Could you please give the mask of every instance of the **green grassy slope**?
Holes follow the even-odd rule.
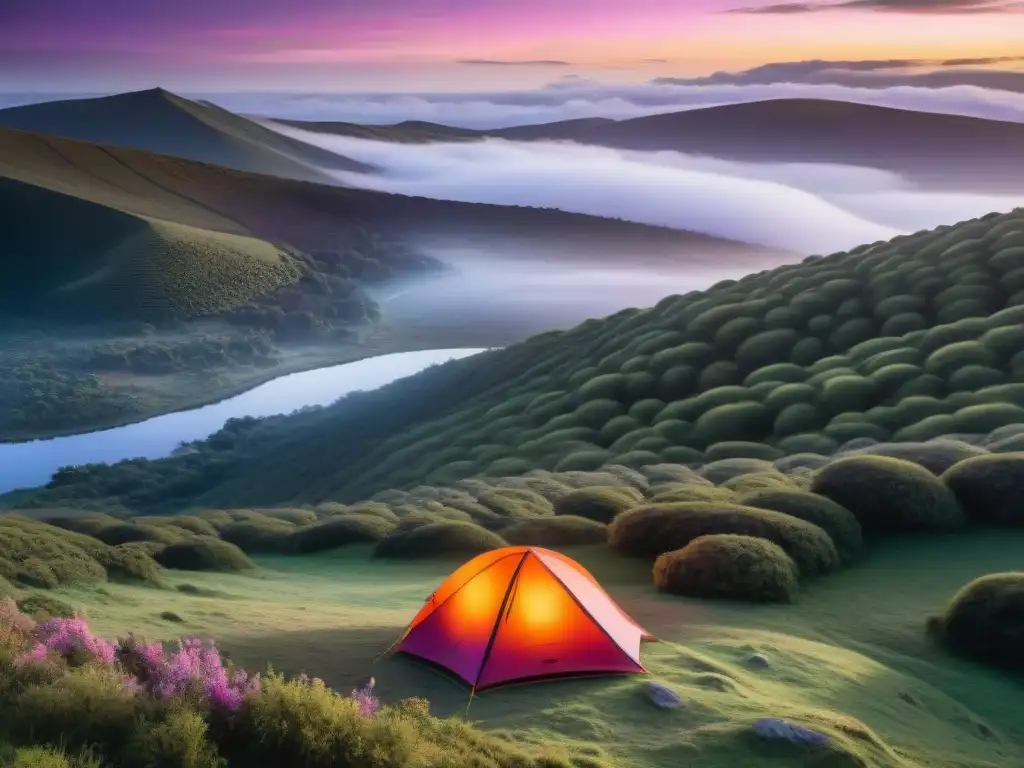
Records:
[[[0,110],[0,126],[100,143],[128,147],[220,165],[241,170],[298,179],[327,182],[332,181],[319,168],[366,170],[365,165],[285,137],[257,123],[210,104],[191,101],[158,88],[106,97],[58,101]]]
[[[143,318],[215,314],[228,311],[298,280],[301,272],[284,252],[267,242],[240,235],[220,233],[176,223],[144,218],[21,182],[0,178],[0,248],[13,257],[0,284],[0,302],[7,311],[49,319],[72,316],[81,319]]]
[[[793,452],[824,455],[865,442],[925,440],[946,435],[978,435],[1024,420],[1024,210],[896,238],[715,285],[706,291],[668,297],[649,310],[629,310],[561,332],[546,333],[507,348],[440,366],[373,392],[354,394],[325,409],[287,417],[233,424],[190,456],[130,464],[134,482],[123,496],[132,506],[169,508],[186,503],[265,504],[291,500],[360,499],[383,489],[449,483],[476,475],[505,476],[536,470],[591,470],[610,463],[636,467],[667,462],[697,464],[735,458],[774,460]],[[108,496],[122,471],[116,467],[82,468],[63,474],[48,493],[64,498]]]

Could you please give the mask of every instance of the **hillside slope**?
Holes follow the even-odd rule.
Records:
[[[215,232],[184,224],[137,216],[58,192],[0,177],[0,245],[5,253],[15,255],[0,282],[0,305],[8,313],[51,320],[61,317],[90,320],[138,319],[215,314],[238,308],[254,298],[272,292],[299,279],[301,273],[293,259],[271,243],[240,235]]]
[[[353,394],[325,409],[292,416],[232,423],[189,457],[123,465],[146,478],[120,500],[147,509],[199,503],[213,506],[270,504],[293,500],[356,500],[386,488],[450,484],[475,475],[508,476],[536,469],[589,470],[608,464],[701,463],[729,457],[776,458],[785,453],[830,454],[851,441],[924,440],[944,435],[983,434],[1024,419],[1024,209],[914,234],[719,283],[706,291],[668,297],[649,310],[632,310],[435,368],[370,393]],[[96,498],[121,481],[122,465],[72,469],[57,476],[44,499]]]
[[[365,165],[283,136],[256,123],[209,103],[192,101],[158,88],[106,97],[55,101],[0,110],[0,126],[104,144],[127,147],[220,165],[240,170],[297,179],[334,183],[320,168],[351,170],[368,170]]]
[[[260,174],[255,174],[148,152],[0,128],[0,175],[142,216],[157,218],[224,232],[249,235],[289,245],[310,253],[322,252],[343,260],[353,250],[348,236],[354,229],[367,228],[385,241],[412,241],[420,237],[450,236],[484,238],[494,246],[500,240],[555,242],[567,254],[576,249],[563,246],[579,244],[598,260],[656,253],[662,261],[681,263],[699,257],[748,259],[752,262],[781,255],[776,251],[695,233],[543,209],[434,200],[304,182]],[[408,257],[382,246],[378,259],[401,271],[418,266],[401,260]]]
[[[393,126],[361,126],[345,123],[308,123],[280,121],[308,130],[382,140],[408,142],[466,140],[490,136],[512,140],[564,140],[622,149],[652,151],[670,150],[749,162],[843,163],[893,171],[921,184],[946,188],[1017,192],[1024,187],[1024,124],[819,99],[776,99],[738,104],[724,105],[622,120],[582,119],[485,131],[472,131],[427,123],[403,123]]]

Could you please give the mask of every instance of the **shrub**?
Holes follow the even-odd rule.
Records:
[[[733,534],[699,536],[680,549],[660,554],[653,567],[654,584],[660,591],[692,597],[733,599],[754,602],[791,602],[797,592],[799,575],[796,564],[779,546],[763,538]]]
[[[774,468],[770,461],[753,458],[734,458],[732,459],[724,459],[706,464],[698,470],[699,475],[716,485],[720,485],[731,479],[740,475],[749,474],[757,472],[772,472]]]
[[[856,452],[905,460],[919,465],[936,475],[942,475],[945,471],[958,462],[970,457],[989,454],[985,449],[957,440],[933,440],[933,441],[914,443],[879,443]]]
[[[41,621],[55,617],[70,618],[75,615],[74,607],[68,603],[44,593],[35,593],[17,601],[16,605],[20,612],[36,621]]]
[[[944,531],[961,527],[966,522],[957,500],[941,481],[923,467],[901,459],[863,455],[844,457],[829,463],[815,473],[810,488],[812,492],[830,499],[853,513],[866,531],[885,530],[926,530]]]
[[[16,586],[51,588],[68,585],[101,581],[106,578],[106,571],[89,551],[73,543],[75,536],[80,536],[49,526],[6,518],[0,526],[0,575]],[[94,552],[102,551],[104,546],[90,539]]]
[[[768,471],[751,473],[737,476],[729,479],[720,486],[739,494],[749,493],[756,490],[790,488],[796,487],[791,479],[779,470]]]
[[[861,526],[856,517],[848,510],[830,499],[808,492],[795,489],[776,488],[751,491],[740,497],[740,503],[747,506],[776,511],[816,525],[826,532],[834,543],[843,563],[850,563],[861,554],[863,547],[863,536]]]
[[[762,443],[755,443],[740,441],[727,441],[714,444],[705,451],[705,459],[709,462],[714,462],[725,459],[742,458],[760,459],[767,461],[772,461],[784,455],[780,450]]]
[[[681,548],[697,537],[709,534],[741,534],[761,537],[777,543],[798,564],[801,574],[810,575],[832,571],[839,567],[839,557],[833,542],[821,528],[784,514],[726,502],[685,502],[665,504],[654,504],[638,507],[622,514],[608,526],[609,544],[623,554],[644,557],[655,557],[665,552]]]
[[[554,514],[585,518],[605,524],[610,522],[618,514],[640,503],[643,497],[635,489],[625,486],[593,486],[578,489],[570,492],[557,499],[554,505]]]
[[[953,651],[992,664],[1017,669],[1024,668],[1024,644],[1020,641],[1024,633],[1024,572],[992,573],[973,580],[955,595],[941,615],[929,620],[929,630]]]
[[[697,445],[705,446],[727,440],[758,440],[768,435],[772,430],[773,413],[762,404],[754,401],[746,401],[713,407],[702,414],[694,422],[694,439]]]
[[[154,585],[161,585],[161,570],[153,555],[146,547],[135,542],[111,547],[98,555],[98,560],[106,569],[108,576],[115,580],[138,581]]]
[[[169,545],[155,555],[154,559],[161,565],[171,569],[195,571],[213,571],[236,572],[255,568],[252,562],[240,548],[227,542],[207,537],[198,537],[194,540]]]
[[[510,544],[517,545],[552,547],[604,543],[607,538],[607,526],[592,519],[570,515],[540,518],[522,521],[500,531],[501,536]]]
[[[165,544],[169,544],[181,541],[187,534],[182,530],[173,526],[146,524],[118,523],[101,528],[94,535],[97,539],[111,546],[133,542],[150,541]]]
[[[289,523],[295,526],[301,526],[310,525],[316,522],[317,518],[316,514],[310,510],[291,508],[270,508],[264,509],[254,510],[264,517]]]
[[[651,487],[648,492],[648,500],[657,503],[685,502],[696,501],[733,501],[736,497],[735,492],[723,487],[715,487],[701,478],[701,483],[666,483]]]
[[[994,454],[968,458],[955,464],[943,473],[941,480],[950,489],[969,518],[976,520],[1016,525],[1024,523],[1024,456],[1023,452]]]
[[[396,524],[379,517],[370,515],[351,514],[336,516],[307,527],[294,530],[282,542],[283,551],[303,554],[330,550],[358,543],[371,543],[379,541],[396,530]]]
[[[419,558],[454,556],[470,556],[508,545],[506,541],[496,533],[474,524],[461,522],[431,523],[411,530],[393,532],[379,541],[373,552],[373,557],[410,559]]]
[[[947,378],[957,370],[969,365],[991,366],[992,362],[992,353],[983,345],[976,341],[959,341],[940,348],[931,353],[925,362],[925,368],[928,372],[943,378]]]

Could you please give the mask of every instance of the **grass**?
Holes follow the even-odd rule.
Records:
[[[593,572],[625,610],[662,641],[645,646],[643,658],[653,677],[671,686],[688,703],[682,711],[653,712],[639,690],[643,678],[609,678],[516,686],[476,696],[467,715],[487,729],[518,732],[523,743],[603,747],[619,765],[658,768],[678,765],[683,756],[710,767],[741,764],[811,766],[816,758],[786,750],[774,751],[742,737],[743,726],[762,716],[788,717],[824,728],[867,765],[907,768],[1010,765],[1024,759],[1024,731],[1012,708],[1023,681],[948,655],[925,637],[924,622],[963,584],[978,575],[1015,566],[1022,534],[979,532],[952,537],[881,542],[860,566],[804,588],[794,604],[786,606],[734,605],[659,595],[650,583],[649,566],[608,554],[604,546],[566,549]],[[465,715],[468,700],[465,688],[408,658],[375,662],[451,567],[440,563],[370,561],[368,546],[349,551],[298,558],[258,556],[259,575],[171,574],[168,579],[225,593],[221,598],[169,593],[155,606],[150,589],[118,585],[62,591],[64,598],[85,609],[96,632],[111,636],[134,628],[150,638],[172,638],[183,633],[214,634],[234,662],[258,666],[268,659],[282,672],[310,671],[341,690],[349,690],[372,674],[385,701],[425,695],[438,715]],[[771,666],[762,672],[745,668],[744,659],[755,651],[767,655]],[[181,625],[161,621],[158,611],[172,611],[185,619]]]

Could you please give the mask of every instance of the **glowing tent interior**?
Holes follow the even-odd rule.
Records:
[[[447,669],[472,686],[474,691],[515,681],[573,675],[646,672],[640,660],[640,641],[653,638],[623,611],[584,568],[569,557],[547,549],[517,546],[497,549],[482,554],[461,566],[431,595],[397,643],[394,650],[416,656]]]

